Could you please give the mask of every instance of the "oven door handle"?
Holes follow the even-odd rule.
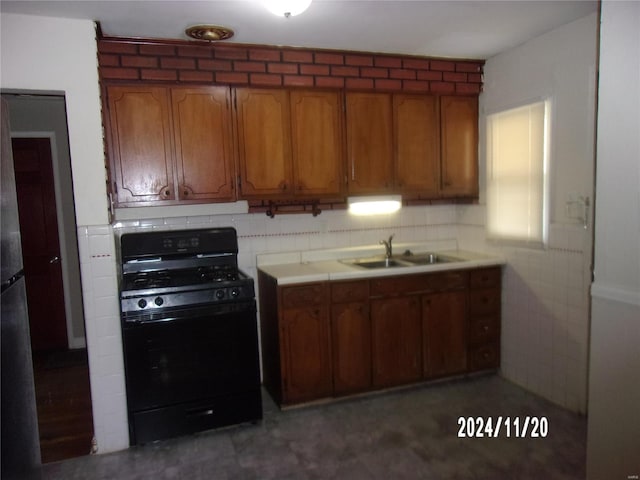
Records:
[[[214,409],[205,407],[206,408],[200,408],[187,410],[186,412],[187,416],[192,417],[203,417],[210,416],[214,414]]]

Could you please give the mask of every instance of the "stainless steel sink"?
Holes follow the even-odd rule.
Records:
[[[340,261],[345,264],[368,269],[392,268],[439,264],[460,261],[462,260],[455,257],[429,252],[430,253],[409,254],[388,258],[380,256],[342,260]]]
[[[369,269],[386,268],[401,267],[405,267],[409,265],[398,261],[392,258],[390,259],[386,258],[382,259],[377,258],[375,259],[356,259],[343,262],[351,265]]]
[[[419,254],[404,256],[402,257],[402,261],[407,262],[414,265],[425,265],[445,263],[460,261],[458,258],[440,254],[434,253],[422,253],[424,254]]]

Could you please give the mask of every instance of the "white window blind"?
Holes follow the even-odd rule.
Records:
[[[488,234],[489,238],[516,242],[541,247],[547,243],[548,207],[548,184],[547,171],[549,143],[549,101],[543,101],[489,115],[487,119],[487,155],[488,175],[487,196]]]

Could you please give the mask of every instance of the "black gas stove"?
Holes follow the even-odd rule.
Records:
[[[235,423],[258,420],[262,416],[259,375],[255,295],[253,279],[239,269],[237,263],[237,236],[233,227],[221,228],[125,234],[121,237],[122,270],[120,296],[131,445]]]

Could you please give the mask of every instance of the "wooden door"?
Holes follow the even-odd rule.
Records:
[[[467,291],[454,291],[431,294],[423,297],[422,303],[424,360],[423,368],[425,377],[435,377],[464,372],[467,368],[467,337],[466,333],[467,315]]]
[[[478,196],[478,101],[476,97],[449,96],[443,96],[440,103],[441,123],[441,191],[443,196]]]
[[[175,136],[175,155],[178,183],[177,197],[181,200],[195,200],[226,201],[234,199],[234,189],[232,123],[230,103],[230,91],[228,87],[195,87],[193,88],[175,88],[171,90],[173,125]]]
[[[108,144],[113,180],[112,188],[118,204],[147,204],[161,200],[173,200],[177,198],[174,186],[172,131],[169,94],[168,89],[163,87],[137,86],[108,86],[107,90],[108,104],[108,114],[110,127],[107,131],[109,138]]]
[[[25,275],[32,350],[37,351],[57,349],[66,349],[68,345],[58,230],[50,140],[46,138],[13,138],[12,142],[24,267]]]
[[[371,373],[371,325],[368,305],[364,301],[332,305],[331,322],[334,392],[338,394],[351,393],[370,389],[372,380]]]
[[[346,97],[346,116],[348,180],[348,194],[358,194],[379,193],[393,190],[394,184],[393,155],[392,103],[390,94],[347,92]]]
[[[291,140],[290,111],[288,92],[284,90],[250,89],[235,89],[235,108],[238,139],[238,156],[240,180],[239,198],[270,198],[292,194]]]
[[[417,296],[372,300],[371,305],[373,372],[373,385],[377,387],[384,387],[408,383],[419,380],[422,375],[420,302]]]
[[[283,370],[284,398],[284,403],[291,403],[331,396],[332,390],[330,345],[328,312],[325,306],[320,305],[312,307],[284,310],[281,327],[281,358]]]
[[[430,197],[436,197],[439,192],[440,170],[439,128],[438,105],[437,97],[421,95],[398,94],[393,96],[395,152],[395,171],[396,189],[402,193]]]
[[[292,90],[290,94],[293,166],[293,182],[296,195],[315,196],[323,196],[338,195],[342,192],[343,178],[342,99],[340,91],[312,91]]]

